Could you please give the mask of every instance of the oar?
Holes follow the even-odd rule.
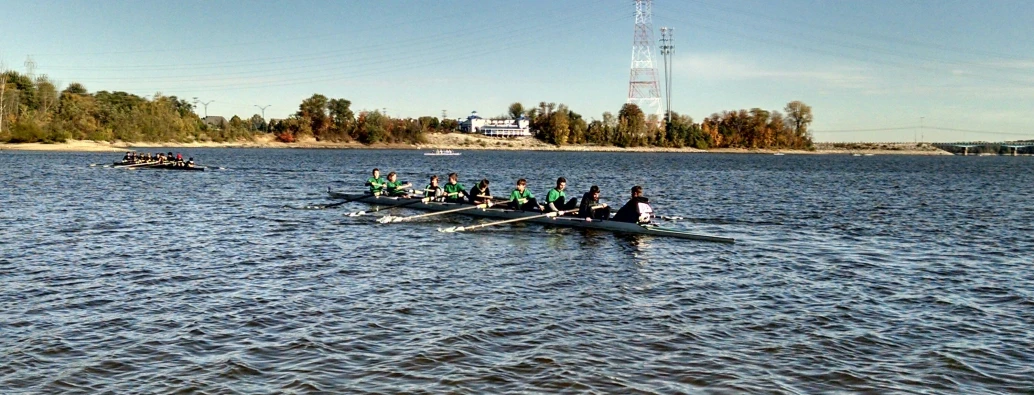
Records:
[[[307,209],[312,210],[316,210],[337,207],[347,203],[362,199],[373,195],[360,194],[358,197],[342,200],[344,201],[328,204],[319,204],[309,205],[302,207],[295,207],[284,205],[283,208],[287,208],[294,209],[303,210]],[[329,186],[327,189],[328,193],[331,192],[331,188]]]
[[[373,195],[361,195],[361,196],[354,198],[335,203],[323,205],[319,205],[307,206],[304,208],[309,209],[323,209],[337,207],[342,205],[348,203],[368,197]]]
[[[462,231],[466,231],[497,225],[517,222],[546,217],[556,217],[567,213],[579,211],[576,209],[571,210],[560,211],[526,217],[500,221],[477,225],[464,227],[462,226],[446,228],[439,228],[438,232],[445,232],[449,233]]]
[[[483,203],[485,204],[474,205],[453,209],[429,213],[404,217],[400,217],[388,215],[380,218],[377,222],[385,223],[409,221],[414,219],[434,216],[481,208],[481,209],[491,207],[493,203]]]
[[[404,207],[412,205],[419,203],[424,203],[428,202],[432,199],[428,197],[413,201],[404,203],[399,205],[392,206],[386,209],[387,210],[395,209]],[[348,213],[347,216],[353,217],[357,216],[361,216],[368,213],[365,211],[358,211],[356,212]],[[374,211],[379,211],[378,209]]]

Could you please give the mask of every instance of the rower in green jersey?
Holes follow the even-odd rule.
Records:
[[[465,203],[467,193],[464,187],[458,183],[458,173],[450,173],[448,182],[442,187],[445,195],[445,201],[451,203]]]
[[[515,189],[511,192],[510,197],[509,208],[514,210],[533,211],[543,211],[543,207],[539,205],[531,192],[526,188],[527,182],[524,178],[518,180]]]
[[[367,181],[365,185],[369,187],[369,191],[372,195],[376,196],[380,195],[384,193],[384,188],[385,180],[380,177],[380,172],[378,168],[374,168],[372,172],[372,176]]]
[[[546,197],[545,211],[548,212],[565,211],[577,208],[577,198],[572,198],[565,203],[566,196],[564,191],[566,187],[566,179],[563,177],[558,177],[555,188],[549,190]]]
[[[411,184],[398,181],[396,172],[390,172],[387,177],[387,181],[384,185],[385,192],[388,196],[397,197],[402,197],[409,198],[407,188],[411,188]]]

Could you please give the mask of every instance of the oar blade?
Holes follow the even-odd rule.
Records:
[[[442,228],[440,228],[436,229],[440,232],[447,233],[452,233],[459,232],[465,230],[465,228],[461,226],[452,226],[454,227]]]
[[[398,217],[397,217],[390,215],[386,215],[379,218],[378,218],[377,222],[386,224],[398,221]]]

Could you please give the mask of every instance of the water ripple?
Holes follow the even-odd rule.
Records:
[[[702,393],[1029,393],[1034,383],[1034,274],[1029,270],[1034,212],[1028,205],[1031,158],[877,157],[468,152],[448,163],[408,151],[200,150],[194,154],[228,169],[199,173],[113,169],[86,165],[111,160],[107,154],[0,152],[0,246],[0,387],[7,393]],[[726,245],[517,224],[455,234],[435,232],[436,227],[473,223],[459,216],[388,225],[375,222],[383,211],[354,218],[342,214],[369,208],[356,202],[322,210],[283,209],[325,203],[326,186],[347,190],[361,183],[369,168],[391,166],[408,180],[420,183],[427,174],[479,168],[484,174],[460,174],[467,186],[486,175],[501,192],[516,178],[527,178],[536,194],[544,193],[562,167],[575,192],[597,183],[611,202],[621,201],[631,183],[644,185],[660,213],[685,217],[666,226],[737,238],[737,245]],[[527,163],[527,167],[486,168],[482,163]]]

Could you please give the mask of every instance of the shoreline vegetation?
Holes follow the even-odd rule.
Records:
[[[146,151],[151,148],[178,148],[182,149],[213,148],[296,149],[396,149],[419,150],[449,149],[455,151],[498,150],[550,151],[565,152],[671,152],[694,153],[793,154],[844,154],[903,155],[953,155],[928,144],[899,143],[895,144],[821,143],[811,150],[777,149],[714,148],[709,149],[656,147],[631,147],[601,146],[588,144],[559,146],[545,143],[533,138],[505,139],[458,133],[426,134],[426,142],[418,144],[408,143],[382,143],[369,145],[356,142],[326,142],[308,138],[289,143],[278,141],[273,135],[259,135],[252,139],[233,142],[195,142],[187,143],[165,142],[115,142],[84,140],[69,140],[58,143],[16,143],[0,144],[0,150],[25,151],[105,152]]]
[[[487,137],[477,133],[464,119],[428,116],[395,118],[376,110],[353,112],[351,100],[332,98],[317,93],[301,101],[296,112],[283,119],[267,119],[260,115],[198,116],[196,97],[192,102],[159,93],[143,96],[117,91],[88,91],[84,85],[73,82],[62,90],[45,75],[33,77],[10,70],[0,70],[0,150],[95,151],[120,151],[146,147],[219,148],[280,148],[514,150],[558,151],[783,153],[949,154],[928,144],[814,144],[809,128],[813,120],[812,108],[801,101],[790,101],[780,112],[757,108],[717,112],[696,123],[691,117],[672,112],[662,119],[658,114],[645,114],[636,104],[623,104],[617,113],[604,112],[599,119],[587,118],[562,103],[542,102],[531,108],[516,101],[492,120],[523,121],[532,137],[518,139]],[[481,118],[474,112],[469,119]]]

